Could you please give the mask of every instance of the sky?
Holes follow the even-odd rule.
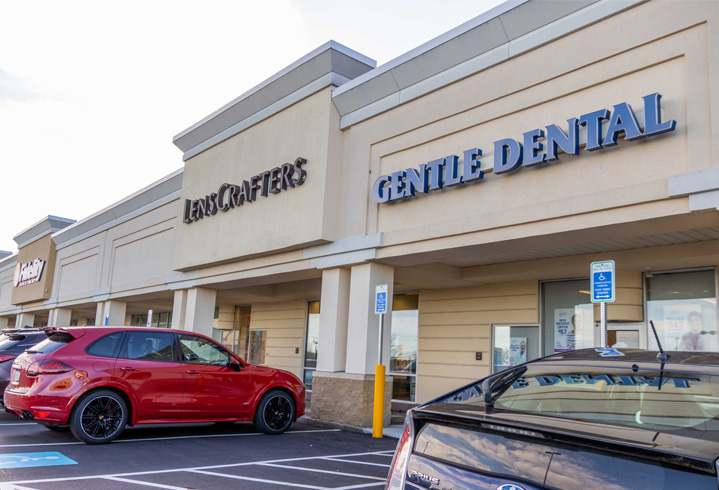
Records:
[[[165,1],[161,0],[89,1],[70,0],[21,2],[0,0],[0,179],[3,205],[0,220],[0,250],[18,251],[13,237],[48,215],[81,220],[182,167],[181,151],[172,144],[172,137],[330,39],[376,60],[379,66],[504,2],[500,0],[268,0],[251,2],[243,0]]]

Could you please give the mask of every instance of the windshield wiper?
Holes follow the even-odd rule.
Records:
[[[493,407],[496,399],[503,394],[507,387],[526,372],[527,368],[523,366],[510,370],[508,370],[487,378],[482,383],[482,395],[485,406],[490,408]],[[496,397],[491,394],[493,390],[498,392]]]

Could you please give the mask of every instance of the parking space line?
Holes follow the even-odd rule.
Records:
[[[126,477],[146,475],[153,475],[182,472],[183,471],[197,471],[257,465],[269,463],[282,463],[322,459],[325,457],[334,457],[341,458],[365,456],[380,455],[384,455],[384,451],[369,451],[371,452],[341,454],[322,456],[312,456],[261,461],[257,461],[219,465],[204,466],[193,468],[181,468],[162,470],[151,470],[149,471],[94,475],[54,478],[26,480],[20,480],[10,483],[19,484],[24,484],[69,481],[79,480],[100,479],[108,477]],[[311,431],[298,431],[294,433],[305,433]],[[374,485],[380,483],[371,483]],[[290,432],[284,433],[289,434]]]
[[[0,482],[0,490],[36,490],[29,487],[14,485],[11,483],[4,483]]]
[[[347,473],[336,471],[325,470],[292,466],[288,465],[275,464],[269,463],[263,463],[258,466],[264,466],[295,470],[329,474],[360,478],[379,480],[385,480],[384,478],[380,478],[376,477],[358,474]]]
[[[264,483],[301,488],[305,488],[315,490],[323,490],[323,487],[293,483],[249,477],[218,473],[199,470],[186,470],[184,471],[195,473],[219,477]]]
[[[328,457],[324,457],[320,459],[331,461],[344,462],[351,463],[367,465],[384,467],[388,468],[392,465],[387,464],[375,463],[363,461],[358,461],[354,460],[344,459]]]
[[[369,487],[383,485],[386,483],[384,482],[374,482],[372,483],[360,484],[333,488],[330,490],[349,490]]]
[[[112,442],[114,443],[144,442],[151,441],[176,440],[183,439],[210,438],[225,437],[264,436],[264,433],[242,433],[240,434],[212,434],[204,435],[182,436],[178,436],[151,438],[129,439],[119,439]],[[71,442],[47,443],[19,444],[10,444],[0,445],[0,448],[27,447],[49,446],[85,444],[84,442],[75,441]],[[285,432],[286,435],[295,434],[326,432],[337,432],[341,429],[320,429],[314,430],[291,431]]]
[[[170,490],[187,490],[187,487],[179,487],[161,484],[142,481],[133,480],[124,478],[116,477],[102,477],[102,479],[134,484],[159,488]]]

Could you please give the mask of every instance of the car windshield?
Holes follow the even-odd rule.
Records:
[[[575,366],[571,367],[545,366],[539,364],[492,386],[492,396],[495,408],[574,419],[664,431],[690,428],[702,431],[719,431],[719,379],[715,376],[702,373],[672,371],[668,369],[634,370],[630,368],[609,367],[605,368]],[[472,404],[485,403],[479,383],[449,397],[444,401]]]

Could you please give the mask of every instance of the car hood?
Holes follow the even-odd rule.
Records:
[[[496,409],[479,404],[455,403],[435,403],[418,407],[413,410],[415,418],[425,418],[445,422],[450,422],[494,428],[502,428],[508,432],[517,431],[529,433],[535,432],[541,437],[585,446],[600,450],[626,454],[632,456],[646,457],[668,463],[689,467],[706,472],[715,473],[715,462],[719,456],[719,421],[708,421],[714,427],[704,427],[700,429],[681,429],[669,432],[661,432],[639,428],[612,425],[581,420]]]

